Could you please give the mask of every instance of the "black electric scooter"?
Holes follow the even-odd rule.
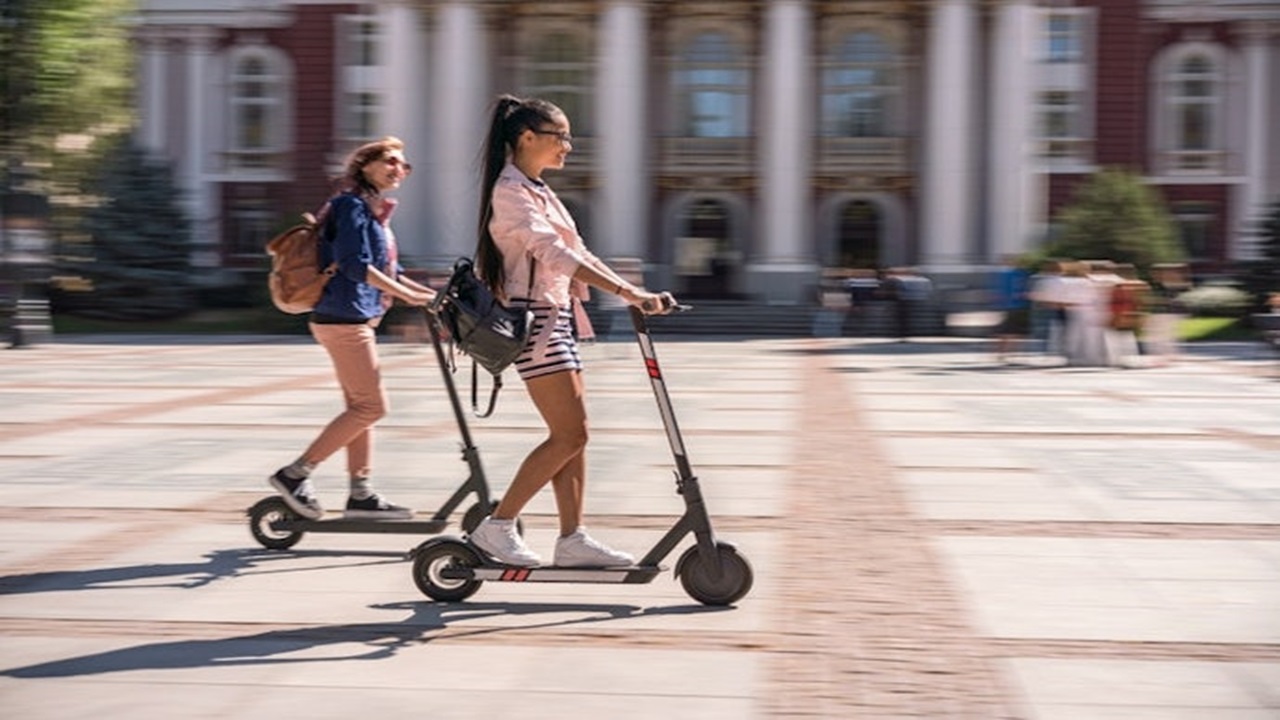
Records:
[[[306,532],[355,533],[438,534],[448,526],[448,518],[472,492],[476,495],[476,503],[467,510],[460,523],[465,532],[471,532],[497,505],[491,496],[477,448],[473,443],[463,408],[459,399],[450,364],[442,344],[440,321],[434,304],[425,313],[428,330],[462,440],[462,458],[470,470],[467,479],[429,519],[381,520],[336,518],[311,520],[299,516],[277,494],[260,500],[248,510],[251,534],[264,548],[281,550],[290,548],[302,539]]]
[[[687,533],[694,533],[696,544],[688,548],[676,562],[674,572],[691,598],[707,605],[730,605],[745,596],[753,585],[753,573],[750,563],[731,543],[717,539],[713,531],[697,478],[693,475],[643,313],[633,306],[630,310],[637,338],[675,461],[676,489],[685,501],[685,512],[649,552],[634,566],[614,568],[559,568],[552,566],[516,567],[500,563],[464,539],[442,536],[425,541],[410,551],[414,582],[424,594],[437,601],[461,601],[473,595],[484,581],[641,584],[650,582],[667,568],[659,564],[680,542]],[[673,306],[679,311],[687,307]]]

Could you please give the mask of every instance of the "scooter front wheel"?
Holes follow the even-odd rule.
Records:
[[[450,569],[476,567],[482,563],[479,554],[465,543],[454,540],[436,540],[414,553],[413,575],[415,583],[422,593],[434,600],[445,602],[456,602],[464,600],[474,594],[483,582],[472,578],[445,577],[445,571]]]
[[[706,605],[719,606],[731,605],[746,595],[753,585],[753,572],[749,562],[732,544],[717,542],[716,549],[719,571],[704,560],[696,544],[684,552],[676,566],[683,588],[690,597]]]
[[[299,519],[282,499],[275,495],[261,500],[249,509],[248,514],[250,518],[250,530],[254,538],[266,549],[285,550],[297,544],[302,538],[304,533],[300,531],[284,531],[271,528],[274,523]]]

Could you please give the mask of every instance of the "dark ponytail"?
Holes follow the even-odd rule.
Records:
[[[536,130],[555,123],[557,115],[563,115],[562,111],[553,104],[537,98],[522,99],[509,95],[500,95],[494,103],[491,111],[489,127],[480,158],[482,184],[481,188],[477,246],[475,254],[475,265],[479,277],[496,294],[500,295],[506,280],[503,259],[488,228],[492,213],[492,194],[498,178],[510,154],[514,152],[519,135],[526,129]]]

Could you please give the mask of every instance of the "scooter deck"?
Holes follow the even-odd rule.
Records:
[[[323,518],[316,520],[301,518],[284,519],[271,522],[268,527],[277,532],[312,532],[357,533],[412,534],[437,534],[444,530],[449,524],[447,520],[390,519],[344,518],[339,516],[334,518]]]
[[[646,566],[639,565],[609,568],[568,568],[551,566],[518,567],[493,564],[485,564],[480,566],[447,568],[440,570],[441,577],[448,579],[509,582],[588,583],[641,584],[648,583],[668,568],[660,565]]]

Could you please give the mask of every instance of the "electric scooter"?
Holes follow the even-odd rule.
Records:
[[[447,527],[450,515],[459,508],[470,494],[475,494],[476,502],[464,514],[461,524],[464,531],[471,532],[498,504],[491,496],[477,447],[473,443],[465,415],[441,340],[442,328],[434,305],[425,312],[428,331],[462,439],[462,458],[469,470],[468,478],[429,519],[382,520],[372,519],[307,519],[297,515],[277,494],[260,500],[247,511],[252,535],[264,548],[280,550],[291,548],[308,532],[438,534]]]
[[[453,602],[465,600],[476,592],[484,582],[534,582],[647,584],[667,568],[659,564],[691,532],[697,543],[686,550],[675,564],[674,573],[690,597],[706,605],[730,605],[745,596],[754,584],[751,565],[732,543],[716,539],[697,478],[693,474],[642,310],[632,307],[630,312],[641,351],[674,459],[677,493],[683,497],[686,511],[635,566],[612,568],[560,568],[552,566],[519,567],[502,564],[462,538],[442,536],[427,540],[411,550],[414,584],[432,600]],[[687,306],[672,305],[670,309],[687,310]]]

